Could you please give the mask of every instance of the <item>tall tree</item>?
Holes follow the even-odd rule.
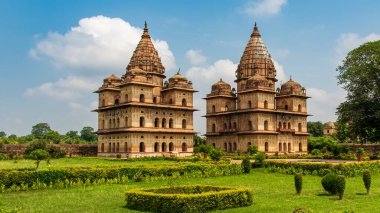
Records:
[[[6,133],[4,131],[0,131],[0,138],[5,138],[6,137]]]
[[[348,128],[350,133],[351,139],[356,140],[362,143],[380,141],[380,56],[380,39],[379,41],[369,42],[364,44],[348,53],[342,65],[337,68],[338,74],[338,82],[347,92],[346,101],[340,104],[337,111],[338,117],[338,125],[343,124],[348,124]]]
[[[314,137],[319,137],[323,136],[323,126],[322,122],[318,121],[316,122],[307,122],[307,128],[309,133]]]
[[[32,127],[32,132],[31,130],[32,135],[35,135],[36,137],[40,138],[48,132],[52,130],[51,129],[48,123],[39,123],[37,124]]]
[[[86,126],[88,127],[82,127],[84,128],[80,131],[81,137],[80,135],[81,139],[82,139],[89,142],[93,142],[97,140],[97,136],[94,132],[94,129],[92,127]]]

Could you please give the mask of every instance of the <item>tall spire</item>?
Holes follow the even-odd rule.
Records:
[[[147,72],[162,74],[163,74],[165,69],[162,63],[157,51],[154,46],[150,36],[148,30],[147,22],[145,21],[143,33],[139,42],[135,50],[134,51],[126,70],[130,70],[137,67]]]

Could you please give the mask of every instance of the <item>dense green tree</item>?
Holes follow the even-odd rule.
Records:
[[[193,139],[194,145],[194,147],[201,146],[199,145],[206,144],[206,139],[205,137],[201,137],[197,135],[194,135]]]
[[[0,138],[5,138],[6,137],[6,133],[4,131],[0,131]]]
[[[35,125],[32,128],[32,129],[31,133],[37,137],[40,138],[48,132],[52,130],[51,129],[48,123],[39,123]]]
[[[337,68],[338,74],[338,82],[347,92],[346,101],[340,104],[337,111],[339,124],[349,124],[348,127],[351,139],[362,143],[380,141],[380,56],[380,39],[379,41],[369,42],[364,44],[348,53],[342,65]]]
[[[319,137],[323,136],[323,126],[322,122],[318,121],[316,122],[307,122],[307,128],[309,133],[314,137]]]
[[[8,136],[8,139],[17,139],[17,136],[14,134],[12,134]]]
[[[51,142],[55,144],[56,144],[60,143],[61,139],[62,138],[60,134],[56,131],[50,130],[52,131],[49,131],[43,135],[43,139],[45,139],[49,141],[49,143]]]
[[[69,131],[65,134],[65,135],[71,138],[76,139],[80,137],[78,134],[78,131],[75,131],[71,130]]]
[[[89,142],[93,142],[97,140],[97,136],[94,132],[94,129],[92,127],[86,126],[87,127],[83,127],[83,128],[80,132],[81,135],[80,136],[81,139]]]
[[[38,169],[39,165],[42,160],[45,160],[49,158],[49,153],[46,151],[42,149],[37,149],[33,151],[27,156],[28,158],[37,161],[35,162],[36,164],[36,169]]]

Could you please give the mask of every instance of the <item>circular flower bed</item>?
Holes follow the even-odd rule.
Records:
[[[252,204],[252,191],[248,188],[238,188],[198,185],[190,185],[188,186],[178,186],[142,189],[134,189],[126,192],[126,207],[130,209],[143,211],[156,212],[204,212],[208,211],[248,206]]]

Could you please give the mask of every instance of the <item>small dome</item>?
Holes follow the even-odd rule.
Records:
[[[326,128],[333,129],[335,129],[335,125],[334,122],[330,121],[324,124],[325,129]]]
[[[192,89],[192,82],[190,81],[185,77],[180,74],[180,69],[175,75],[169,78],[168,83],[165,83],[164,87],[167,88],[180,87],[178,88]]]
[[[298,83],[294,81],[290,78],[290,80],[285,83],[286,84],[281,85],[280,95],[288,95],[293,94],[300,95],[304,95],[304,90],[302,86]]]
[[[113,74],[112,75],[104,79],[104,80],[108,80],[113,81],[122,80],[120,78]]]
[[[219,79],[221,80],[212,85],[212,88],[211,95],[232,95],[231,89],[231,85],[230,85],[222,80],[223,79]]]
[[[247,81],[246,88],[250,88],[267,87],[271,87],[270,82],[266,77],[261,75],[257,72],[253,75],[255,76],[250,77]]]
[[[170,78],[169,77],[169,81],[174,80],[178,80],[176,81],[180,80],[184,81],[188,81],[188,79],[180,74],[179,73],[178,71],[175,75]]]

